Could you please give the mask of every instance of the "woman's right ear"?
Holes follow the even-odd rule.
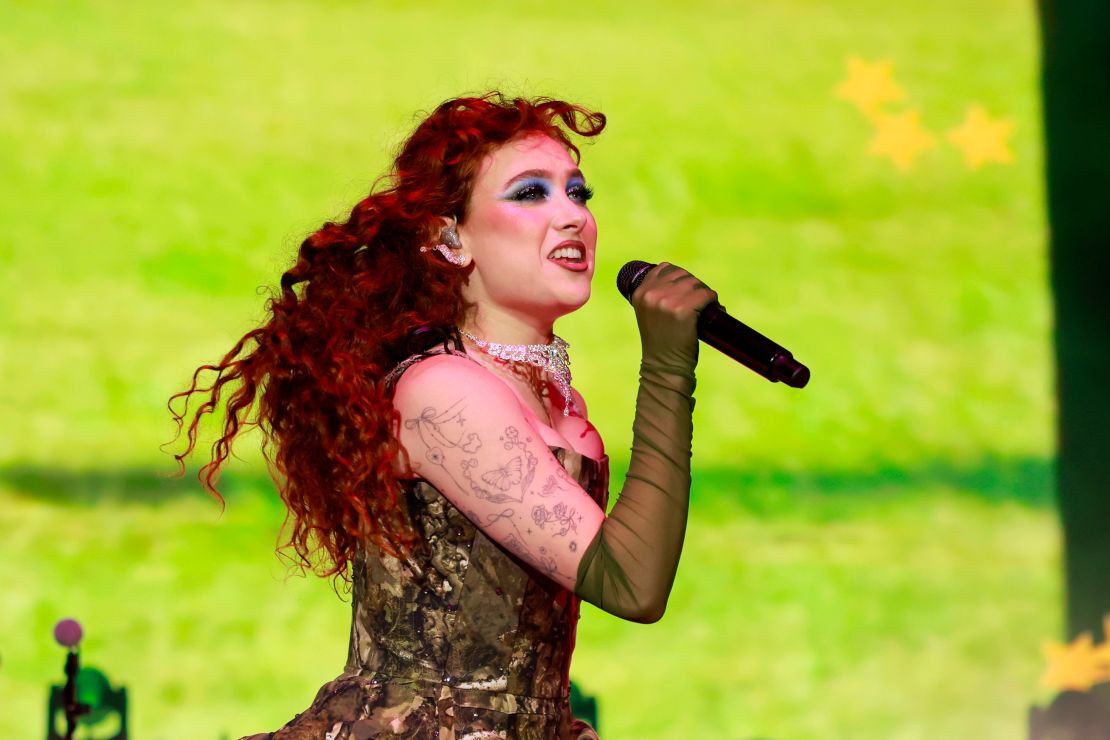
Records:
[[[449,262],[458,267],[465,267],[470,261],[470,255],[466,253],[457,232],[456,221],[451,217],[442,217],[443,224],[438,237],[438,242],[434,247],[422,246],[419,251],[437,251]]]

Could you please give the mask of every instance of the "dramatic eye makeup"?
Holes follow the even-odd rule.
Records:
[[[550,196],[553,189],[548,173],[541,173],[531,171],[520,174],[512,179],[506,191],[499,197],[503,200],[519,202],[530,202],[543,200]],[[586,184],[580,173],[575,172],[567,182],[566,193],[571,199],[584,204],[593,197],[593,191]]]
[[[550,185],[546,179],[535,177],[528,177],[513,184],[502,197],[505,200],[524,202],[544,199],[550,195]]]
[[[568,196],[583,203],[589,201],[594,195],[593,189],[586,185],[585,180],[580,177],[575,177],[568,182],[567,189]]]

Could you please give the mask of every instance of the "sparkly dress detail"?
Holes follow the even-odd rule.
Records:
[[[437,489],[422,479],[404,481],[406,504],[419,541],[405,559],[396,559],[368,544],[353,563],[352,622],[348,659],[343,674],[321,688],[311,706],[275,733],[250,736],[275,740],[364,740],[368,738],[397,737],[443,740],[476,740],[480,738],[592,740],[598,737],[589,724],[573,718],[569,705],[569,672],[581,600],[491,541]],[[562,447],[549,447],[564,468],[604,510],[608,494],[608,457],[596,460]],[[385,380],[393,383],[405,369],[429,353],[404,360]]]

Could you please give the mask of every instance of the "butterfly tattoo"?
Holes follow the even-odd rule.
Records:
[[[482,474],[481,479],[486,483],[496,488],[501,491],[506,491],[511,487],[519,484],[522,479],[522,462],[521,457],[517,456],[505,465],[496,469]]]

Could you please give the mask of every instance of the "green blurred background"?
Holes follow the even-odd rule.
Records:
[[[631,258],[676,261],[715,287],[729,311],[792,349],[814,374],[802,392],[770,384],[709,349],[702,353],[695,424],[695,499],[684,557],[666,618],[652,626],[625,623],[586,607],[572,677],[599,700],[603,738],[1018,738],[1030,703],[1042,701],[1040,641],[1060,632],[1059,534],[1053,503],[1053,407],[1035,7],[1015,0],[946,0],[908,5],[875,0],[555,4],[274,1],[153,3],[10,1],[0,3],[0,612],[0,736],[41,737],[47,684],[62,681],[63,652],[49,636],[54,621],[72,615],[85,625],[84,658],[129,687],[136,738],[219,738],[275,729],[303,708],[344,663],[350,609],[324,580],[289,577],[273,551],[283,513],[250,438],[224,480],[229,501],[225,514],[192,480],[172,481],[173,460],[158,447],[174,435],[164,403],[198,365],[215,359],[263,317],[260,287],[274,284],[305,235],[361,199],[419,116],[449,96],[492,89],[565,98],[606,112],[611,125],[583,157],[601,233],[594,298],[556,328],[571,344],[576,380],[612,455],[615,492],[627,462],[639,346],[633,314],[612,286],[618,267]],[[851,56],[891,62],[907,97],[890,111],[916,109],[939,142],[905,171],[867,152],[873,125],[835,93]],[[1014,123],[1014,162],[971,170],[945,136],[975,103]]]

